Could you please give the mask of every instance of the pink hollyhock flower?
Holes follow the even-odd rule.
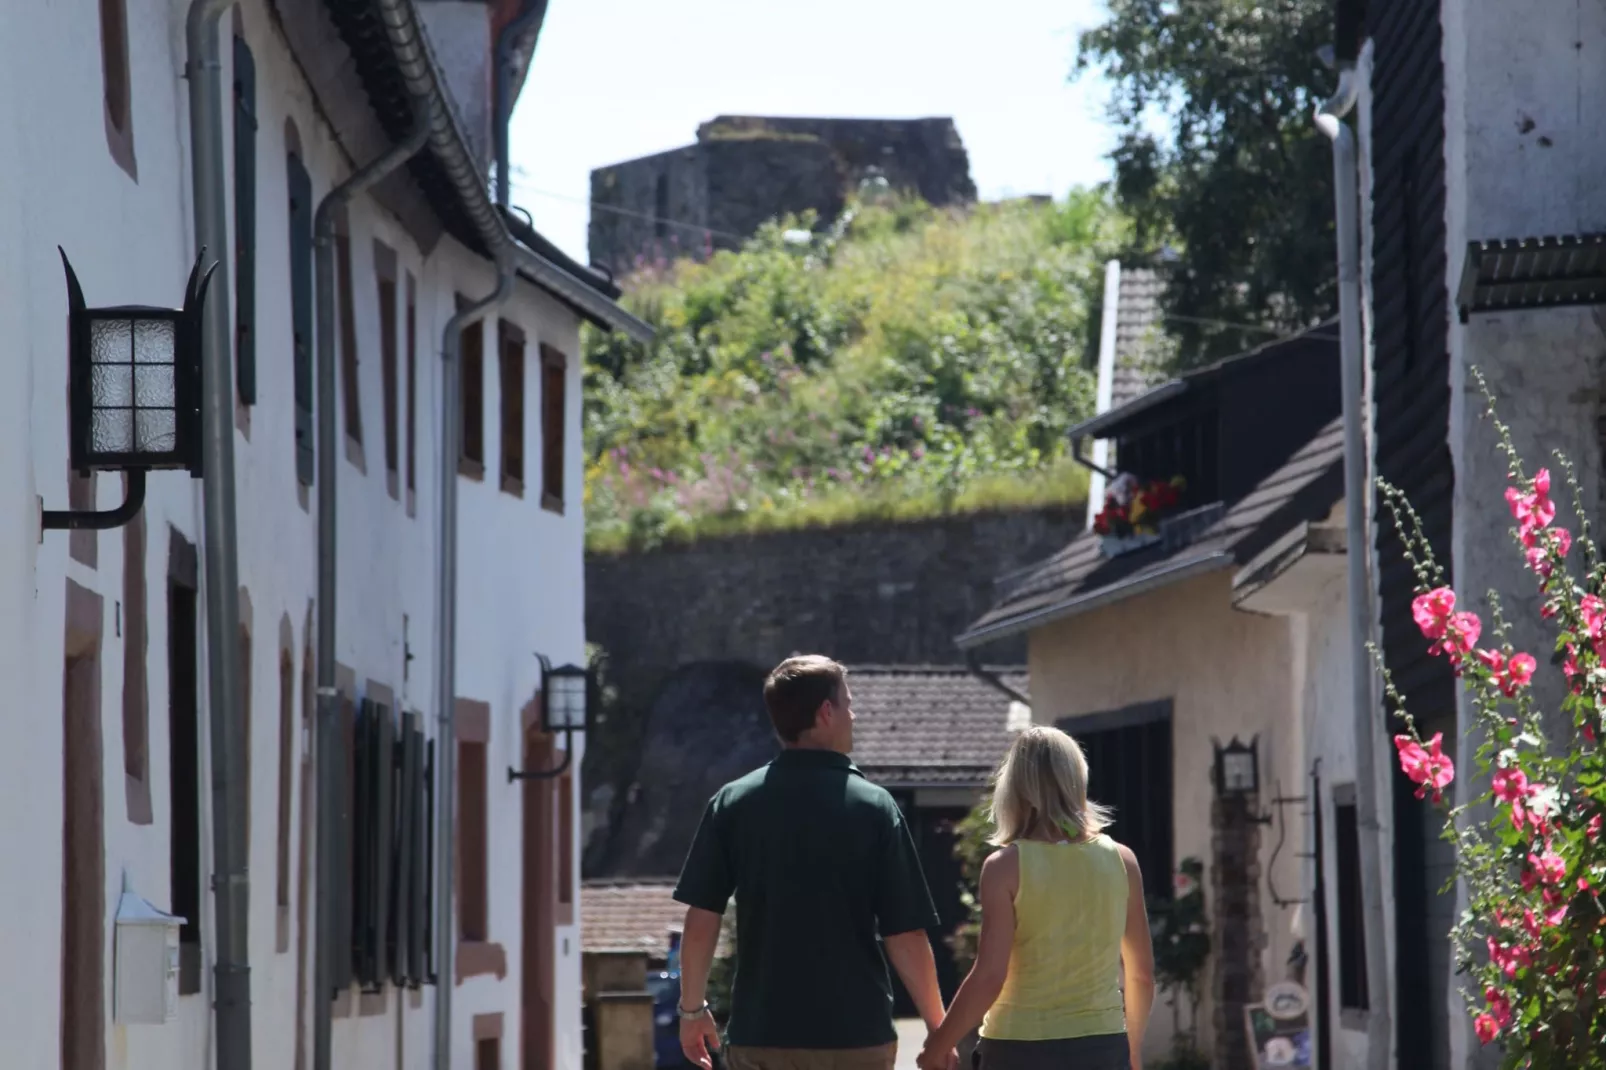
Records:
[[[1505,669],[1505,658],[1503,654],[1497,651],[1481,649],[1474,651],[1476,657],[1498,677]]]
[[[1524,908],[1524,927],[1532,940],[1538,942],[1542,936],[1542,932],[1536,916],[1531,908]]]
[[[1499,1027],[1493,1017],[1486,1013],[1477,1016],[1474,1021],[1475,1033],[1482,1044],[1487,1045],[1497,1038],[1499,1031]]]
[[[1551,542],[1558,556],[1565,557],[1569,552],[1573,541],[1570,533],[1567,529],[1558,527],[1551,530]]]
[[[1602,831],[1603,825],[1603,815],[1597,814],[1586,824],[1586,834],[1591,841],[1598,840]]]
[[[1415,783],[1421,783],[1427,754],[1423,747],[1408,736],[1401,734],[1395,736],[1394,741],[1399,753],[1402,771]]]
[[[1533,482],[1533,494],[1538,498],[1548,498],[1551,487],[1551,476],[1547,468],[1540,468],[1535,474]]]
[[[1531,655],[1520,653],[1512,656],[1499,680],[1502,693],[1509,698],[1513,698],[1519,690],[1530,685],[1538,663]]]
[[[1521,886],[1524,892],[1529,893],[1533,892],[1538,886],[1538,877],[1533,868],[1531,868],[1533,860],[1530,855],[1530,864],[1523,869],[1520,879]]]
[[[1455,658],[1468,654],[1474,648],[1481,633],[1481,620],[1473,613],[1464,611],[1455,613],[1448,620],[1443,637],[1440,642],[1443,651]]]
[[[1485,994],[1490,1014],[1499,1028],[1504,1029],[1512,1019],[1512,1012],[1509,999],[1498,989],[1493,986],[1488,986]]]
[[[1547,926],[1553,928],[1561,925],[1567,915],[1568,909],[1567,904],[1563,903],[1547,910],[1544,914],[1544,920]]]
[[[1547,847],[1545,851],[1538,855],[1529,854],[1528,861],[1534,868],[1541,880],[1549,884],[1558,884],[1565,878],[1566,870],[1566,864],[1564,859],[1552,849]]]
[[[1431,640],[1438,640],[1443,636],[1450,617],[1454,610],[1456,599],[1454,591],[1447,587],[1441,587],[1419,595],[1413,601],[1413,616],[1424,636]]]
[[[1454,777],[1454,766],[1452,760],[1442,752],[1442,733],[1436,733],[1428,742],[1424,764],[1422,786],[1418,792],[1418,798],[1422,797],[1428,788],[1433,788],[1433,802],[1437,805],[1442,799],[1442,789],[1450,784]]]
[[[1526,774],[1519,768],[1499,768],[1492,778],[1493,795],[1500,801],[1510,803],[1518,803],[1528,796],[1530,790]]]

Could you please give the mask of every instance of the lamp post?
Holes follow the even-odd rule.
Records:
[[[564,738],[564,758],[553,770],[517,770],[509,766],[508,782],[525,779],[552,779],[562,775],[570,767],[573,757],[573,737],[576,732],[586,731],[589,726],[589,698],[591,687],[591,672],[586,668],[570,664],[554,668],[544,655],[539,655],[542,670],[541,687],[542,729],[549,734],[562,734]]]
[[[123,471],[128,475],[126,500],[111,511],[43,511],[41,529],[105,530],[128,524],[144,505],[146,471],[154,469],[176,469],[201,474],[201,312],[215,263],[203,272],[204,248],[192,268],[180,310],[147,306],[87,307],[79,282],[64,251],[60,250],[68,288],[69,448],[71,466],[76,472]]]

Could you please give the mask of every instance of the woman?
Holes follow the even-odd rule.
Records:
[[[921,1070],[944,1070],[947,1056],[979,1024],[982,1032],[974,1063],[984,1070],[1141,1070],[1141,1043],[1154,997],[1153,958],[1139,866],[1132,852],[1103,834],[1109,812],[1087,799],[1087,764],[1078,743],[1054,727],[1034,726],[1019,734],[996,775],[991,810],[996,850],[983,864],[979,890],[982,918],[976,961],[941,1024],[928,1038],[918,1060]]]

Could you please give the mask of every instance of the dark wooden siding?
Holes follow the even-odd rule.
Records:
[[[1397,0],[1370,6],[1369,21],[1375,52],[1372,91],[1374,393],[1376,400],[1375,450],[1377,474],[1405,491],[1420,515],[1441,562],[1449,569],[1454,477],[1448,439],[1450,405],[1445,231],[1444,94],[1440,8],[1434,0]],[[1435,1070],[1448,1066],[1448,1024],[1444,1012],[1449,969],[1447,933],[1454,902],[1438,893],[1444,873],[1436,822],[1399,782],[1394,792],[1398,961],[1394,1010],[1399,1029],[1399,1065]],[[1431,658],[1410,614],[1413,580],[1389,517],[1378,501],[1382,643],[1386,663],[1425,732],[1442,731],[1454,739],[1455,684],[1444,662]]]

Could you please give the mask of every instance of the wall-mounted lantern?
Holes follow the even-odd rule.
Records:
[[[201,314],[214,264],[203,271],[204,248],[192,268],[181,309],[134,306],[89,308],[64,250],[60,250],[68,288],[69,446],[71,468],[85,476],[94,471],[123,471],[129,475],[124,505],[110,511],[45,511],[42,516],[43,529],[111,529],[130,522],[143,505],[146,472],[153,469],[186,470],[198,477],[201,469]]]
[[[1215,752],[1215,777],[1218,796],[1246,796],[1258,794],[1258,736],[1253,737],[1246,745],[1235,736],[1225,747],[1213,740]]]
[[[545,655],[539,655],[542,671],[541,689],[542,729],[549,734],[562,734],[564,738],[564,757],[555,769],[542,771],[508,769],[509,782],[522,779],[551,779],[562,775],[571,765],[573,754],[573,737],[576,732],[585,732],[589,727],[589,700],[593,676],[589,669],[571,664],[553,668]]]

